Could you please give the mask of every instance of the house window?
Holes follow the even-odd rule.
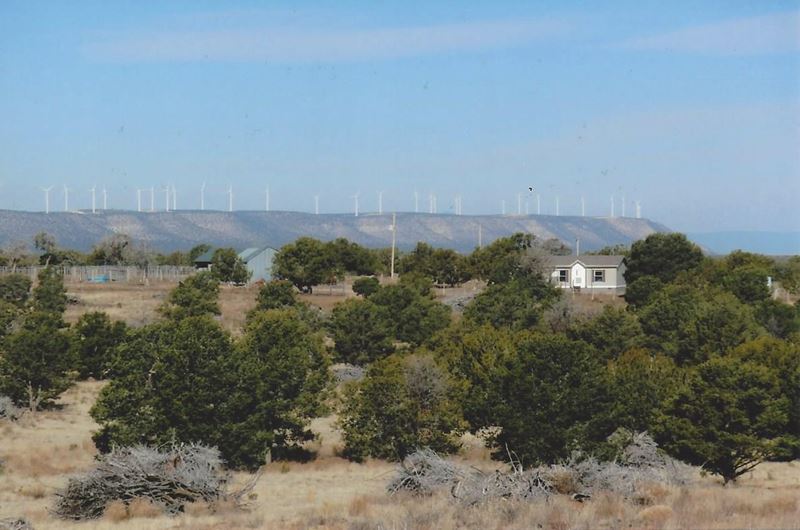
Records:
[[[568,270],[564,269],[560,270],[559,271],[559,282],[565,283],[568,282]]]
[[[605,282],[605,271],[603,270],[594,270],[593,273],[593,282]]]

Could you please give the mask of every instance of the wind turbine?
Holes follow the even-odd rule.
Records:
[[[555,215],[558,216],[560,215],[560,202],[559,197],[560,196],[556,195],[555,200]]]
[[[177,195],[175,187],[173,183],[172,188],[172,207],[173,211],[177,210],[177,204],[176,197]]]
[[[636,214],[636,218],[639,219],[641,218],[641,206],[639,200],[635,201]]]
[[[142,210],[142,206],[141,193],[143,190],[137,188],[136,193],[137,191],[137,212],[141,212]]]
[[[206,184],[204,181],[201,185],[200,190],[200,210],[204,212],[204,205],[205,207],[204,201],[204,197]]]
[[[233,191],[232,186],[230,183],[228,189],[227,195],[228,193],[228,211],[231,212],[233,211]]]
[[[103,207],[103,211],[106,211],[107,209],[107,191],[105,186],[104,185],[102,189]]]
[[[502,199],[501,202],[501,213],[504,217],[506,214],[506,203],[505,199]]]
[[[69,197],[69,193],[70,189],[65,185],[63,186],[64,194],[64,211],[67,212],[69,211],[68,204]]]
[[[153,212],[155,211],[155,187],[151,185],[150,192],[150,211]]]
[[[382,216],[383,210],[383,191],[379,191],[377,192],[378,196],[378,214]]]
[[[40,188],[45,194],[45,214],[49,214],[50,209],[49,198],[49,194],[53,187],[54,186],[51,186],[46,188],[44,187],[40,187]]]
[[[318,195],[314,195],[315,213],[315,215],[319,215],[319,195],[317,194]]]
[[[354,213],[355,217],[358,217],[359,213],[359,192],[355,192],[357,193],[352,197],[354,200]]]
[[[92,185],[94,186],[89,190],[91,192],[92,212],[94,215],[96,212],[96,185]]]
[[[265,211],[270,211],[270,190],[268,185],[265,190]]]
[[[170,187],[171,186],[167,185],[162,189],[165,193],[165,211],[168,212],[170,211]]]
[[[454,202],[456,215],[462,215],[462,198],[460,194],[456,196]]]

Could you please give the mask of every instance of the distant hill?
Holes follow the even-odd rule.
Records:
[[[738,249],[768,255],[795,255],[800,254],[800,232],[769,232],[728,231],[724,232],[695,233],[687,234],[690,239],[716,254],[726,254]]]
[[[188,249],[199,243],[239,248],[267,245],[279,247],[302,236],[309,236],[324,240],[343,237],[368,247],[388,247],[391,243],[391,214],[363,214],[357,217],[351,214],[315,214],[278,211],[267,212],[245,211],[228,212],[210,211],[144,212],[110,211],[94,214],[83,212],[65,212],[49,213],[0,210],[0,246],[15,241],[31,242],[36,233],[46,232],[54,236],[60,246],[86,251],[103,238],[115,233],[126,234],[160,251]],[[588,251],[615,244],[629,244],[654,232],[669,231],[666,227],[645,219],[560,216],[480,216],[414,213],[397,213],[397,246],[402,249],[410,249],[419,241],[468,253],[477,246],[480,230],[484,244],[516,232],[527,232],[544,239],[556,238],[573,248],[576,239],[580,239],[581,251]]]

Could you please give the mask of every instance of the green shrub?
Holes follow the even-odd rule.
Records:
[[[53,313],[62,314],[66,309],[67,298],[61,273],[53,267],[45,267],[39,271],[36,285],[33,290],[33,307],[35,311],[49,312]]]
[[[108,315],[102,312],[91,312],[81,316],[71,331],[71,354],[76,363],[76,367],[80,377],[84,379],[91,377],[97,379],[103,379],[109,370],[115,349],[125,340],[127,328],[124,322],[112,322]]]
[[[232,248],[220,248],[215,250],[212,257],[211,272],[220,282],[231,283],[238,285],[244,285],[249,279],[251,274],[243,261]]]
[[[462,416],[455,385],[444,369],[435,363],[431,357],[401,357],[395,355],[375,362],[369,366],[366,376],[363,380],[348,387],[341,413],[341,423],[345,444],[343,455],[359,462],[368,456],[393,460],[401,460],[417,448],[428,447],[440,453],[452,453],[460,447],[459,438],[466,426]]]
[[[264,464],[267,453],[273,458],[303,457],[306,452],[299,444],[314,437],[308,429],[310,419],[324,412],[323,404],[330,379],[321,336],[313,331],[304,318],[296,309],[288,308],[254,313],[248,323],[244,335],[226,364],[226,370],[234,380],[224,404],[224,420],[219,446],[228,463],[233,466],[254,469]]]
[[[763,365],[733,357],[722,357],[709,360],[688,373],[688,380],[668,402],[654,430],[656,438],[660,445],[677,458],[702,467],[712,473],[722,476],[725,483],[732,481],[778,451],[780,437],[786,433],[790,403],[782,392],[778,373]]]
[[[387,309],[368,300],[360,299],[350,299],[338,304],[333,308],[328,325],[335,345],[334,350],[339,361],[360,365],[366,364],[375,360],[386,356],[394,351],[390,321],[390,315]]]
[[[380,284],[378,279],[374,277],[365,277],[356,279],[353,283],[352,289],[355,293],[365,298],[367,298],[379,290]]]
[[[4,276],[0,276],[0,300],[10,303],[19,308],[23,307],[27,304],[30,294],[32,282],[26,275],[16,274],[9,274]]]
[[[63,323],[61,315],[48,312],[34,312],[26,315],[20,328],[6,337],[3,346],[4,352],[0,357],[0,393],[9,396],[16,404],[29,407],[34,412],[41,405],[48,405],[71,385],[71,371],[75,363],[70,354],[70,343],[66,332],[62,329]]]
[[[256,304],[256,310],[263,311],[273,309],[280,309],[290,307],[294,307],[299,303],[297,297],[295,289],[292,283],[287,280],[273,280],[260,287],[257,297]]]
[[[132,331],[128,339],[118,348],[110,372],[112,377],[91,411],[92,417],[102,426],[93,439],[100,450],[107,451],[114,445],[148,444],[153,445],[177,442],[198,442],[219,447],[226,461],[233,467],[256,468],[264,463],[268,451],[277,456],[285,455],[311,436],[305,428],[311,415],[320,410],[328,375],[321,342],[295,310],[288,309],[255,313],[248,324],[244,337],[235,345],[218,323],[207,315],[164,321]]]
[[[169,293],[166,303],[160,308],[160,312],[170,318],[178,319],[192,316],[211,315],[220,315],[220,309],[218,304],[219,294],[219,281],[216,275],[210,272],[200,272],[189,277],[181,282]]]
[[[591,449],[593,445],[600,443],[612,432],[605,417],[609,397],[603,367],[593,349],[583,342],[569,340],[560,336],[536,334],[520,338],[515,348],[515,354],[503,358],[492,374],[493,400],[488,404],[487,424],[500,428],[488,438],[489,445],[495,449],[494,457],[507,458],[509,449],[527,466],[542,462],[549,463],[565,458],[575,449]]]

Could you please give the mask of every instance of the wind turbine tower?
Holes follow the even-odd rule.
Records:
[[[155,210],[155,187],[151,185],[150,192],[150,212],[154,212]]]
[[[560,199],[558,195],[556,195],[555,200],[555,215],[558,216],[560,215]]]
[[[200,190],[200,210],[204,212],[204,205],[205,207],[204,201],[204,197],[206,184],[204,181],[201,185]]]
[[[265,189],[265,211],[270,211],[270,189],[268,185]]]
[[[65,185],[63,186],[64,194],[64,211],[67,212],[69,211],[68,203],[69,197],[69,193],[70,189]]]
[[[314,197],[315,209],[315,215],[319,215],[319,195],[315,195]]]
[[[382,216],[383,210],[383,191],[378,191],[378,214]]]
[[[359,192],[358,192],[352,197],[354,200],[354,213],[355,217],[358,217],[359,213]]]
[[[233,211],[233,191],[232,186],[230,183],[228,189],[227,195],[228,193],[228,211],[231,212]]]
[[[506,203],[505,199],[502,199],[501,202],[501,213],[504,217],[506,214]]]
[[[177,194],[176,189],[174,185],[172,185],[172,207],[173,211],[177,210],[177,199],[176,201]]]
[[[46,188],[44,187],[40,187],[40,189],[44,192],[45,196],[45,213],[49,215],[50,209],[49,194],[53,187],[54,186],[51,186]]]
[[[137,212],[141,212],[142,210],[142,205],[141,194],[143,190],[142,189],[138,189],[136,190],[137,194]]]
[[[91,192],[91,196],[92,212],[94,215],[96,212],[96,186],[93,186],[89,191]]]
[[[639,200],[635,201],[636,214],[636,218],[639,219],[641,218],[641,206]]]
[[[107,211],[107,190],[105,186],[104,185],[102,189],[103,207],[103,211]]]
[[[163,190],[165,193],[165,211],[168,212],[170,211],[170,186],[166,185]]]

